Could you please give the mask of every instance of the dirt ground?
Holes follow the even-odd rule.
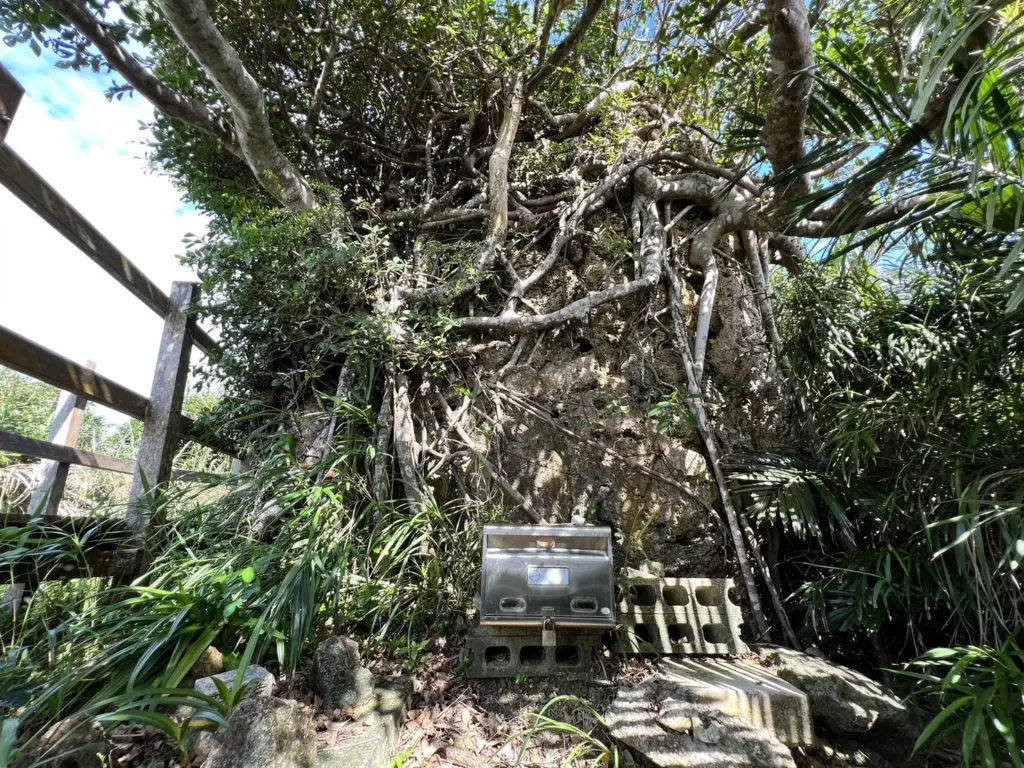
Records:
[[[577,681],[557,677],[471,680],[457,674],[459,655],[439,652],[427,659],[396,754],[404,768],[471,768],[516,766],[543,768],[561,765],[570,757],[572,750],[587,740],[559,724],[567,723],[608,743],[595,717],[614,697],[617,687],[641,682],[654,673],[653,663],[643,659],[621,661],[609,656],[602,659],[606,679],[600,682]],[[572,697],[558,703],[546,714],[558,722],[549,728],[539,728],[537,714],[551,701],[561,696]]]

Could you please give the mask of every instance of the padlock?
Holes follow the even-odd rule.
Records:
[[[544,621],[542,632],[542,647],[552,647],[556,646],[556,631],[552,620],[549,618]]]

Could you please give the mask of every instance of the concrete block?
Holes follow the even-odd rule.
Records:
[[[594,657],[600,646],[600,634],[572,629],[557,629],[555,646],[542,646],[541,628],[491,627],[476,627],[467,634],[466,643],[470,658],[470,665],[465,674],[474,678],[495,678],[525,676],[529,677],[554,675],[588,677],[592,675],[594,667]]]
[[[728,715],[743,718],[755,727],[772,732],[782,743],[792,746],[811,746],[814,742],[809,702],[806,694],[763,668],[746,662],[711,659],[662,659],[658,665],[661,677],[668,685],[662,689],[665,695],[687,702],[710,706]]]
[[[743,616],[736,595],[736,587],[730,579],[692,578],[662,578],[652,574],[631,571],[617,582],[617,617],[620,628],[617,633],[615,650],[621,653],[686,654],[709,655],[739,655],[750,651],[740,637]]]

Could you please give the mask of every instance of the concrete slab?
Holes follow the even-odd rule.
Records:
[[[710,706],[723,713],[745,719],[755,727],[772,732],[782,743],[792,746],[809,746],[815,743],[807,694],[762,668],[748,662],[711,659],[661,659],[658,664],[660,677],[671,686],[672,697],[688,702]]]
[[[755,727],[745,719],[724,713],[711,706],[674,699],[675,686],[656,676],[639,685],[620,688],[615,699],[605,711],[604,718],[612,737],[630,749],[643,765],[658,768],[796,768],[791,752],[771,731]]]

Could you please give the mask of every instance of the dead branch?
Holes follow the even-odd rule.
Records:
[[[452,412],[444,397],[440,396],[439,401],[450,429],[453,429],[493,482],[497,484],[503,493],[520,506],[535,523],[541,523],[543,519],[540,513],[535,510],[530,499],[523,495],[508,482],[493,466],[476,446],[473,441]]]
[[[673,320],[675,346],[683,362],[687,380],[690,408],[696,418],[698,426],[719,492],[720,499],[736,552],[738,563],[750,602],[751,610],[758,633],[763,635],[767,633],[767,626],[751,564],[751,558],[757,563],[770,595],[786,640],[795,648],[799,646],[756,538],[732,501],[721,465],[722,456],[717,437],[706,410],[702,392],[686,339],[685,320],[681,299],[681,283],[675,271],[666,263],[664,272],[668,285],[670,306]]]

